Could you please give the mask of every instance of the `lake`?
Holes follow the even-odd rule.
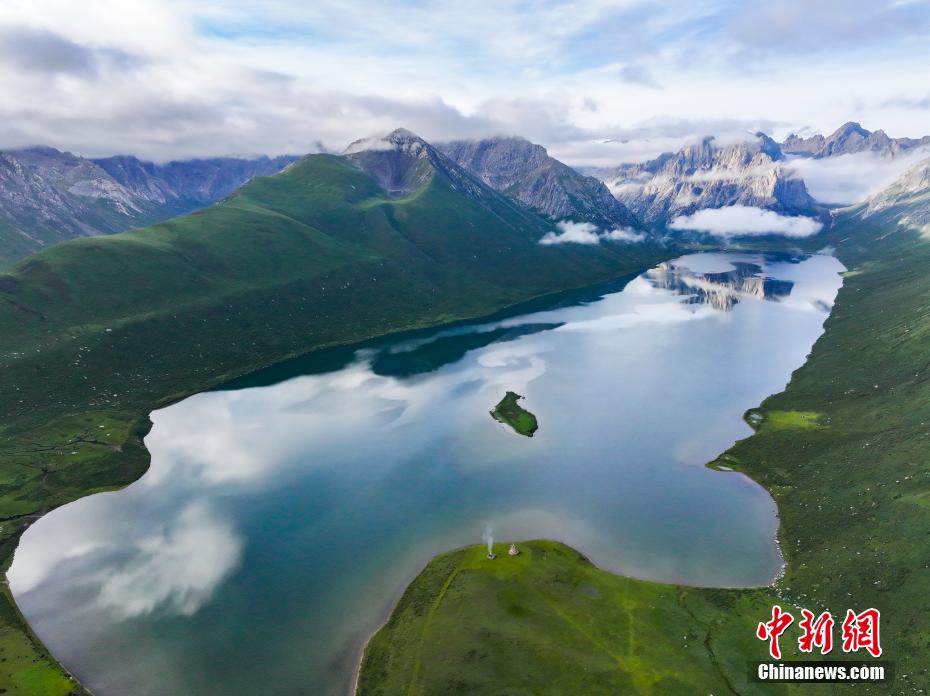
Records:
[[[349,689],[365,638],[384,620],[403,589],[434,554],[493,536],[497,541],[555,538],[581,550],[601,567],[642,578],[709,586],[767,585],[780,570],[775,504],[765,490],[739,473],[709,470],[704,464],[751,431],[740,416],[771,393],[781,391],[819,336],[841,282],[842,265],[832,257],[709,253],[676,258],[629,281],[547,299],[483,321],[381,339],[357,347],[321,351],[156,411],[146,443],[152,454],[151,469],[123,491],[94,495],[51,512],[25,532],[8,577],[16,600],[37,634],[70,671],[99,696],[131,694],[345,694]],[[539,418],[539,431],[528,439],[492,419],[489,412],[509,389],[527,397],[520,403]]]

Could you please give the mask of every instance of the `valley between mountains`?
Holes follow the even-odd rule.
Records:
[[[829,247],[848,270],[823,335],[785,390],[760,404],[763,422],[712,464],[744,473],[767,489],[778,506],[785,574],[767,588],[728,590],[655,583],[608,574],[557,540],[529,541],[515,563],[488,568],[473,547],[439,555],[416,577],[365,651],[358,680],[358,693],[806,693],[796,687],[754,684],[746,673],[746,661],[762,657],[753,631],[773,602],[843,610],[850,597],[882,607],[884,638],[895,654],[897,681],[874,692],[916,691],[930,683],[925,657],[930,620],[920,608],[930,584],[925,556],[929,486],[922,464],[928,418],[925,343],[930,324],[926,301],[930,183],[925,139],[896,139],[849,123],[832,135],[776,141],[761,133],[734,144],[707,138],[647,162],[582,173],[554,159],[540,146],[513,137],[433,145],[406,129],[352,143],[342,154],[152,165],[125,158],[94,160],[42,149],[0,154],[0,230],[8,272],[0,274],[0,535],[3,569],[8,570],[21,535],[41,516],[82,496],[126,487],[145,473],[150,459],[144,444],[152,411],[296,355],[404,331],[461,322],[568,291],[628,277],[687,251],[719,249],[805,254]],[[8,694],[82,694],[83,688],[32,635],[5,584],[0,617],[0,681]],[[801,174],[832,158],[866,156],[905,162],[896,180],[843,209],[812,194]],[[699,215],[729,209],[743,216],[734,230]],[[762,215],[760,230],[739,232]],[[810,421],[781,415],[815,414]]]

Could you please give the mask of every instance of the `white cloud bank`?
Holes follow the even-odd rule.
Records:
[[[585,244],[591,245],[598,244],[603,241],[616,241],[626,243],[639,243],[645,241],[645,235],[628,228],[619,227],[603,233],[595,224],[584,222],[561,221],[555,224],[562,231],[558,233],[548,233],[538,242],[543,245],[553,245],[566,243]]]
[[[814,198],[824,203],[840,205],[849,205],[860,202],[890,185],[906,171],[930,154],[930,148],[918,148],[914,152],[896,157],[885,157],[877,153],[867,152],[848,154],[823,159],[799,158],[791,161],[787,166],[804,180],[809,191]]]
[[[669,225],[670,229],[699,231],[722,237],[745,236],[753,236],[776,234],[794,238],[808,237],[820,231],[823,224],[815,219],[803,216],[784,216],[772,211],[754,207],[737,205],[723,208],[700,210],[691,215],[676,217]]]

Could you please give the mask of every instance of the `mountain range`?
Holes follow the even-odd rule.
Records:
[[[159,165],[129,156],[89,159],[47,146],[0,152],[0,268],[10,265],[18,259],[46,246],[72,238],[114,233],[156,222],[200,208],[227,196],[254,177],[273,174],[295,161],[297,157],[221,158],[171,162]]]
[[[682,234],[666,227],[673,219],[707,208],[747,206],[792,216],[813,216],[828,221],[827,209],[815,200],[791,162],[799,158],[821,159],[866,152],[888,158],[913,154],[930,145],[930,138],[891,138],[882,131],[869,131],[850,121],[828,136],[790,136],[780,143],[761,133],[726,142],[709,136],[647,161],[583,173],[551,157],[544,147],[519,137],[496,137],[431,145],[401,128],[386,138],[366,138],[351,144],[344,153],[345,160],[367,170],[391,197],[401,197],[416,189],[434,172],[440,172],[463,192],[478,195],[475,181],[549,220],[589,223],[605,235],[614,230]],[[35,251],[72,238],[109,234],[156,223],[195,210],[228,197],[253,178],[275,174],[297,161],[298,157],[220,158],[154,164],[126,155],[92,160],[48,147],[37,147],[0,153],[0,269],[9,267]],[[409,168],[398,166],[406,158],[419,164]]]
[[[75,239],[43,248],[0,275],[0,405],[7,476],[6,539],[14,539],[40,513],[87,493],[130,482],[144,472],[148,459],[141,445],[153,409],[284,358],[326,346],[352,343],[383,334],[484,315],[529,299],[638,272],[672,253],[647,243],[540,244],[559,230],[554,221],[564,209],[544,207],[556,194],[524,202],[511,184],[539,171],[541,182],[560,167],[542,160],[497,177],[487,158],[462,155],[464,166],[409,131],[398,130],[385,137],[354,142],[343,155],[309,154],[274,176],[256,176],[218,202],[198,211],[141,229]],[[744,195],[733,182],[713,189],[717,170],[740,181],[761,205],[809,204],[802,187],[782,199],[776,196],[782,161],[771,140],[760,137],[746,146],[704,140],[687,152],[660,157],[646,181],[665,173],[684,178],[702,204]],[[109,213],[132,216],[137,195],[147,201],[172,201],[174,191],[197,189],[202,201],[235,184],[200,174],[173,188],[160,189],[158,182],[173,180],[161,171],[151,177],[124,162],[104,165],[72,156],[74,172],[49,165],[38,176],[15,157],[5,160],[17,175],[60,195],[66,213],[70,195],[101,202]],[[861,216],[880,216],[872,238],[892,234],[902,221],[930,220],[930,161],[923,162],[861,208]],[[919,348],[919,331],[903,338],[898,319],[890,329],[857,333],[892,337],[879,347],[898,350],[906,339]],[[126,439],[116,446],[88,439],[88,431],[103,421]],[[742,283],[738,274],[719,279],[739,292],[778,294],[782,289]],[[892,297],[923,298],[917,264],[907,272],[909,286]],[[884,292],[905,250],[895,250],[891,271],[869,286]],[[888,300],[875,293],[870,304],[873,319]],[[869,373],[867,388],[890,383]],[[806,448],[797,466],[810,472]],[[907,380],[920,366],[907,364]]]
[[[41,403],[74,410],[140,401],[153,404],[174,390],[199,385],[314,347],[351,342],[376,334],[485,314],[545,294],[607,280],[656,260],[660,254],[648,244],[539,244],[544,237],[559,232],[554,223],[499,192],[408,131],[396,131],[385,138],[353,144],[344,155],[309,154],[276,176],[255,178],[230,197],[203,210],[150,227],[117,234],[76,239],[35,253],[0,278],[0,351],[6,365],[29,380],[10,379],[17,398],[3,404],[11,418]],[[92,383],[81,378],[85,368],[97,376]],[[41,359],[43,368],[29,368],[32,361]],[[83,369],[71,369],[77,354]]]
[[[821,215],[823,211],[807,190],[803,181],[784,165],[785,156],[776,142],[760,132],[754,137],[731,143],[722,143],[713,137],[705,137],[673,153],[665,153],[654,159],[641,164],[624,164],[612,170],[599,172],[613,195],[648,224],[661,227],[679,216],[690,214],[698,210],[738,205],[763,208],[787,215]]]
[[[143,401],[149,406],[190,385],[203,388],[231,374],[319,346],[350,342],[375,334],[481,315],[547,293],[588,285],[652,263],[666,253],[649,243],[630,244],[603,239],[598,243],[540,244],[560,231],[553,221],[491,186],[416,135],[400,129],[383,138],[355,142],[343,155],[309,154],[274,177],[256,177],[227,198],[200,211],[142,229],[72,240],[40,251],[0,276],[0,349],[16,398],[3,403],[11,418],[28,415],[20,409],[46,403],[72,411]],[[930,162],[924,162],[864,208],[863,215],[905,211],[914,220],[930,219]],[[752,150],[706,143],[694,151],[696,161],[772,165],[771,145],[761,138]],[[76,359],[97,377],[91,383],[70,367]],[[691,171],[696,162],[684,162],[682,172]],[[673,156],[662,166],[675,167]]]
[[[869,131],[856,122],[847,122],[828,136],[818,134],[804,138],[794,134],[789,135],[780,145],[781,151],[785,154],[816,158],[823,158],[863,152],[869,152],[888,157],[893,157],[911,152],[920,147],[930,147],[930,135],[918,139],[905,137],[891,138],[883,130]]]
[[[586,176],[565,164],[549,156],[545,148],[520,137],[496,137],[477,141],[458,141],[437,145],[438,149],[493,188],[506,194],[551,219],[590,223],[606,230],[619,227],[641,229],[643,225],[630,210],[613,196],[603,182],[592,176]]]

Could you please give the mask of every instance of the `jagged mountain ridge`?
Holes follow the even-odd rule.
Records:
[[[822,211],[807,189],[803,181],[783,165],[784,156],[778,144],[768,136],[760,133],[753,138],[730,144],[721,144],[713,137],[708,136],[673,153],[665,153],[645,163],[625,164],[603,175],[611,193],[645,222],[661,226],[678,216],[691,214],[700,209],[740,205],[762,208],[789,215],[819,215]]]
[[[818,134],[804,138],[792,133],[780,144],[783,153],[792,155],[816,158],[816,159],[863,152],[870,152],[884,156],[893,157],[911,152],[920,147],[930,147],[930,135],[919,138],[891,138],[883,130],[869,131],[856,122],[847,122],[828,136]]]
[[[603,229],[621,227],[642,228],[641,223],[627,207],[613,196],[602,181],[581,173],[550,156],[544,147],[520,137],[494,137],[476,141],[455,141],[436,145],[440,151],[493,188],[504,193],[552,220],[570,220],[578,222],[589,222]]]
[[[249,159],[232,157],[175,161],[162,165],[142,161],[131,155],[92,160],[118,182],[138,196],[157,203],[167,203],[174,200],[206,205],[226,197],[256,176],[275,174],[298,159],[295,155],[272,158],[265,156]]]
[[[243,159],[223,158],[170,162],[160,166],[129,156],[89,159],[48,147],[32,148],[0,152],[0,268],[46,246],[72,238],[112,233],[152,223],[185,213],[224,198],[256,176],[274,174],[298,158],[291,157]]]

